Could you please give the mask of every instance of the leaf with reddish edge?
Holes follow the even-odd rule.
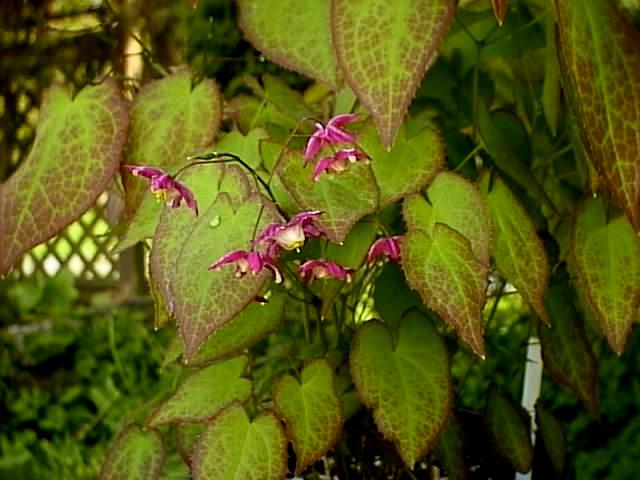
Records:
[[[306,365],[301,373],[301,383],[289,375],[282,376],[275,384],[273,397],[275,408],[279,416],[285,421],[287,436],[291,439],[296,455],[296,474],[298,475],[310,465],[323,456],[336,442],[342,430],[343,423],[342,404],[336,393],[334,384],[335,380],[333,369],[325,357],[313,361]]]
[[[194,86],[191,72],[187,69],[182,69],[176,73],[145,85],[135,97],[130,111],[131,123],[128,140],[126,164],[141,165],[158,167],[164,170],[171,170],[184,164],[186,157],[204,148],[212,143],[218,131],[221,119],[222,107],[221,95],[215,81],[208,79]],[[126,212],[130,216],[138,209],[149,186],[148,181],[129,175],[124,175]],[[153,219],[157,218],[159,209],[149,209],[147,215]],[[146,216],[136,221],[149,221]]]
[[[57,234],[94,204],[99,194],[103,192],[116,170],[125,144],[128,121],[126,103],[113,80],[107,79],[99,85],[86,87],[72,99],[62,86],[52,86],[46,94],[40,112],[35,141],[27,158],[15,173],[0,186],[0,275],[6,273],[24,252]]]
[[[407,197],[403,204],[403,216],[409,230],[421,230],[430,235],[436,224],[441,223],[455,230],[469,240],[474,254],[483,265],[489,266],[490,250],[492,239],[492,226],[488,210],[484,203],[477,187],[462,177],[452,172],[441,172],[433,181],[427,191],[430,204],[420,195],[414,195]]]
[[[407,137],[406,128],[402,127],[398,137],[391,150],[385,149],[381,143],[373,125],[369,123],[357,134],[358,146],[372,158],[371,166],[380,190],[380,206],[384,207],[411,193],[417,193],[428,185],[442,168],[445,156],[444,146],[437,131],[431,128],[425,128],[411,138]]]
[[[497,453],[511,464],[518,472],[523,473],[530,471],[533,460],[533,448],[531,444],[528,427],[524,419],[526,414],[521,407],[513,403],[511,399],[507,397],[492,384],[487,395],[487,402],[485,416],[489,433]]]
[[[240,26],[248,40],[270,60],[285,67],[313,78],[335,89],[338,85],[338,73],[330,26],[330,10],[331,2],[327,0],[314,0],[303,2],[296,0],[238,0],[240,19]]]
[[[626,341],[640,306],[640,241],[626,217],[622,216],[610,220],[603,198],[599,197],[589,199],[580,206],[574,216],[571,240],[571,258],[575,266],[579,284],[612,349],[619,355],[623,352]]]
[[[423,314],[414,311],[405,316],[400,322],[394,339],[386,325],[378,321],[370,321],[361,326],[352,343],[350,355],[350,365],[353,379],[362,402],[373,411],[375,423],[386,439],[393,442],[405,464],[411,469],[418,460],[429,451],[446,425],[450,412],[453,396],[448,353],[443,340],[433,325]]]
[[[265,411],[250,421],[243,407],[237,404],[233,404],[218,415],[209,423],[197,441],[192,459],[192,473],[194,480],[217,480],[240,479],[281,480],[285,476],[287,469],[287,440],[280,423],[273,413]]]
[[[586,148],[598,169],[605,179],[609,190],[614,196],[636,230],[640,230],[640,57],[640,34],[623,11],[612,0],[554,0],[558,24],[558,53],[565,75],[572,105],[576,114]]]
[[[173,430],[176,448],[178,452],[187,466],[191,467],[193,451],[196,443],[206,425],[202,423],[177,423],[172,426]]]
[[[191,232],[185,240],[176,262],[175,272],[171,279],[171,288],[174,296],[176,321],[184,343],[184,359],[188,362],[209,335],[230,321],[254,299],[262,287],[272,276],[267,269],[256,275],[250,273],[241,278],[236,278],[234,266],[227,266],[211,271],[207,269],[208,265],[231,250],[250,248],[250,243],[255,231],[260,231],[270,223],[282,221],[274,207],[260,194],[253,194],[240,205],[235,207],[229,195],[221,192],[215,202],[200,215]]]
[[[419,230],[410,231],[405,235],[402,252],[402,263],[408,284],[420,293],[424,303],[442,317],[472,349],[476,354],[484,358],[484,325],[482,311],[486,298],[488,267],[477,260],[471,249],[469,241],[455,230],[443,224],[437,224],[433,227],[431,235]]]
[[[100,480],[154,480],[160,478],[165,459],[165,452],[160,434],[154,430],[143,430],[138,426],[133,425],[127,428],[120,434],[107,454],[99,476]]]
[[[538,330],[540,338],[544,368],[558,384],[562,385],[574,392],[585,404],[594,417],[598,417],[598,398],[596,392],[597,370],[597,362],[586,336],[577,311],[573,303],[574,291],[565,283],[558,283],[553,285],[548,289],[545,302],[550,315],[551,323],[551,328],[541,326]]]
[[[438,47],[448,27],[454,18],[455,2],[448,0],[398,0],[391,2],[387,0],[334,0],[332,4],[332,30],[339,64],[347,82],[371,114],[385,148],[391,147],[417,88],[425,72],[435,60]]]
[[[363,162],[352,163],[347,170],[338,174],[325,174],[316,182],[311,179],[311,168],[305,168],[302,155],[299,151],[288,150],[284,155],[278,168],[278,174],[283,185],[290,194],[301,211],[320,210],[325,213],[317,219],[315,223],[321,230],[325,232],[330,240],[337,243],[343,242],[354,224],[365,215],[375,212],[378,206],[379,191],[370,166]]]
[[[479,186],[489,211],[495,231],[492,249],[492,255],[495,260],[497,268],[506,279],[513,284],[522,296],[531,306],[534,311],[543,322],[549,323],[549,317],[544,305],[544,297],[549,279],[549,268],[547,255],[542,242],[537,234],[533,223],[516,197],[502,179],[494,176],[492,183],[488,174],[484,174],[479,182]]]
[[[536,422],[541,439],[554,470],[557,475],[561,475],[564,469],[566,462],[567,452],[567,442],[566,437],[562,423],[554,416],[541,407],[538,401],[536,404]]]
[[[492,5],[493,9],[497,22],[501,25],[503,24],[507,14],[508,6],[507,0],[491,0]]]

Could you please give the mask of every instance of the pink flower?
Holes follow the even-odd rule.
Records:
[[[315,158],[324,145],[342,143],[351,143],[355,141],[355,136],[341,129],[343,126],[356,120],[358,114],[341,114],[330,119],[325,126],[320,123],[315,123],[315,130],[309,139],[304,152],[304,161],[307,163]]]
[[[292,250],[301,247],[305,242],[307,237],[317,237],[325,234],[314,223],[316,217],[324,213],[320,211],[305,211],[297,214],[285,223],[273,223],[267,226],[254,241],[254,245],[267,245],[268,252],[273,256],[277,255],[280,248],[287,250]]]
[[[369,157],[365,154],[354,148],[345,149],[339,150],[334,156],[322,158],[316,165],[312,173],[312,179],[317,182],[323,173],[333,172],[331,173],[339,173],[347,170],[350,164],[362,160],[368,160]]]
[[[238,250],[234,250],[227,253],[214,262],[209,266],[209,270],[213,270],[230,263],[236,263],[236,269],[235,274],[238,278],[243,277],[249,270],[254,275],[258,274],[265,268],[269,268],[273,272],[276,283],[282,283],[282,275],[273,257],[261,252]]]
[[[133,175],[150,179],[150,190],[159,198],[165,200],[168,191],[173,191],[171,199],[167,204],[173,208],[179,207],[183,199],[189,209],[190,208],[198,215],[197,203],[191,191],[182,183],[176,180],[170,175],[162,170],[154,167],[126,165],[122,165],[122,169],[129,172]]]
[[[390,237],[386,237],[380,238],[373,243],[369,249],[367,255],[367,259],[368,263],[373,263],[377,257],[384,255],[391,261],[398,262],[401,257],[401,252],[400,250],[403,236],[392,236]]]
[[[333,262],[319,259],[321,260],[310,260],[301,265],[298,270],[305,282],[310,283],[316,279],[320,279],[333,278],[350,282],[351,280],[351,276],[354,272],[354,270],[350,268],[345,268]]]

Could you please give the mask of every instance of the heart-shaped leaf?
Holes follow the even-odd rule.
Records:
[[[549,269],[547,256],[543,245],[535,230],[533,223],[516,197],[502,179],[496,177],[490,186],[489,175],[484,175],[480,183],[480,187],[488,207],[494,228],[494,238],[492,252],[497,268],[504,277],[516,287],[521,295],[531,306],[540,319],[548,324],[549,320],[543,301],[549,278]]]
[[[469,241],[458,232],[442,224],[435,224],[430,236],[420,230],[410,231],[405,235],[402,252],[402,262],[408,284],[419,292],[425,304],[443,318],[473,350],[478,355],[484,357],[484,322],[482,316],[482,311],[486,298],[488,267],[478,261],[471,249]]]
[[[570,0],[554,0],[558,24],[558,52],[568,84],[569,95],[580,126],[585,145],[593,162],[604,177],[608,187],[636,230],[640,230],[640,138],[637,133],[640,128],[640,43],[640,34],[626,15],[613,1],[593,0],[574,1]]]
[[[564,469],[566,463],[567,451],[567,441],[562,424],[559,420],[544,409],[537,403],[536,406],[536,421],[541,439],[556,474],[561,475]]]
[[[6,273],[20,256],[34,246],[58,233],[93,205],[99,194],[103,192],[116,170],[125,144],[128,121],[126,102],[121,96],[114,81],[108,79],[99,85],[84,88],[72,99],[63,87],[55,86],[50,88],[41,107],[35,140],[28,157],[14,174],[0,188],[0,275]]]
[[[391,150],[384,149],[372,124],[367,124],[358,134],[358,145],[372,158],[371,166],[380,190],[380,206],[384,207],[409,194],[418,192],[427,186],[443,166],[445,155],[443,143],[437,131],[432,128],[426,128],[409,138],[405,128],[401,129],[398,137]]]
[[[384,0],[334,0],[332,4],[332,20],[333,36],[339,64],[347,82],[371,114],[384,145],[388,149],[392,145],[415,92],[425,72],[435,60],[437,49],[454,15],[455,6],[452,0],[398,0],[391,2]]]
[[[282,480],[287,470],[287,441],[279,420],[271,413],[264,413],[250,421],[242,406],[233,404],[215,417],[200,436],[196,444],[192,461],[192,472],[194,480],[230,480],[239,479]]]
[[[155,427],[172,422],[188,423],[203,422],[213,417],[220,411],[235,401],[244,402],[250,397],[252,386],[251,381],[241,377],[247,367],[247,357],[241,356],[209,366],[190,374],[171,397],[160,405],[158,409],[153,413],[148,422],[150,426]]]
[[[640,240],[626,218],[622,216],[609,220],[604,200],[600,197],[585,202],[577,211],[573,223],[571,247],[572,258],[576,268],[580,286],[585,295],[594,314],[605,333],[611,347],[618,355],[622,353],[633,322],[636,318],[640,302]]]
[[[395,444],[404,462],[409,468],[432,447],[447,422],[453,397],[450,376],[448,355],[443,340],[427,318],[413,311],[401,320],[395,340],[385,325],[377,321],[366,322],[358,331],[353,341],[350,356],[350,363],[353,379],[363,403],[373,410],[376,425],[386,438]]]
[[[300,152],[290,150],[284,153],[279,169],[279,176],[284,186],[302,211],[313,210],[320,210],[325,213],[315,222],[327,234],[328,238],[337,243],[344,241],[351,228],[363,216],[376,211],[378,204],[379,191],[373,174],[369,165],[362,162],[358,162],[349,166],[348,170],[337,174],[330,173],[321,176],[317,182],[311,179],[311,168],[305,168],[302,156]]]
[[[159,478],[165,461],[165,453],[161,437],[157,431],[151,430],[143,430],[137,426],[131,426],[121,433],[109,451],[100,473],[100,480],[154,480]]]
[[[330,25],[330,12],[331,2],[327,0],[314,0],[303,2],[296,0],[239,0],[240,25],[249,41],[269,59],[287,68],[305,74],[322,82],[333,88],[337,88],[338,82],[337,64],[333,47]]]
[[[212,143],[219,128],[222,110],[221,96],[217,85],[214,80],[205,80],[194,87],[191,72],[185,68],[176,73],[145,85],[135,97],[130,113],[131,119],[127,148],[127,164],[153,166],[168,170],[183,164],[187,156],[194,153]],[[126,174],[124,181],[126,192],[126,210],[129,215],[133,214],[139,206],[148,187],[148,181]],[[136,222],[156,222],[161,208],[149,209],[144,216],[137,218]]]

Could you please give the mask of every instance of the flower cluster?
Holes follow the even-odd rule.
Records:
[[[167,205],[173,208],[179,207],[183,199],[188,208],[192,209],[197,215],[198,211],[197,203],[191,191],[182,183],[176,180],[168,173],[158,168],[146,166],[122,165],[122,169],[136,176],[146,178],[150,180],[150,191],[155,194],[158,199],[167,200]]]

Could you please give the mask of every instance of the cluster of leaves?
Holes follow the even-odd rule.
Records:
[[[355,469],[364,476],[376,477],[358,451],[384,452],[385,464],[395,474],[436,460],[454,478],[465,478],[464,425],[456,415],[452,363],[493,355],[485,346],[485,328],[505,294],[515,290],[528,306],[527,331],[539,334],[546,371],[559,383],[571,389],[596,415],[595,358],[584,328],[595,329],[621,355],[640,305],[640,136],[640,34],[614,0],[491,2],[468,2],[459,6],[452,0],[351,1],[239,0],[239,23],[252,44],[271,60],[320,82],[302,95],[274,76],[244,80],[252,93],[226,99],[234,128],[222,134],[223,100],[214,79],[195,84],[187,68],[144,85],[128,106],[110,78],[71,97],[54,87],[42,108],[37,138],[27,162],[0,190],[0,272],[7,271],[21,253],[53,234],[85,210],[116,173],[120,162],[169,171],[163,185],[186,187],[196,199],[200,212],[157,204],[143,179],[123,174],[127,220],[119,249],[151,237],[149,284],[156,304],[156,327],[166,327],[174,320],[178,334],[166,361],[181,359],[187,377],[167,398],[153,407],[143,425],[129,424],[117,438],[102,469],[102,478],[158,478],[170,437],[196,479],[282,478],[288,469],[300,474],[331,451],[341,473],[349,470],[344,459],[356,458]],[[229,267],[208,271],[207,265],[234,250],[252,251],[257,232],[303,211],[322,211],[316,226],[325,234],[278,258],[285,282],[275,285],[266,272],[239,264],[239,276]],[[520,472],[529,471],[534,457],[529,418],[498,385],[491,385],[486,392],[485,430],[498,455]],[[349,163],[314,180],[304,162],[303,148],[315,121],[317,130],[326,118],[354,111],[361,121],[345,127],[368,161]],[[556,472],[563,471],[562,436],[557,420],[540,408],[536,427]],[[294,272],[306,260],[321,258],[354,270],[352,276],[308,284]],[[401,267],[366,262],[367,251],[378,236],[402,235]],[[460,341],[444,342],[450,327]],[[290,344],[277,340],[283,334],[295,339]],[[263,355],[273,345],[280,353]],[[307,348],[292,347],[304,338]]]

